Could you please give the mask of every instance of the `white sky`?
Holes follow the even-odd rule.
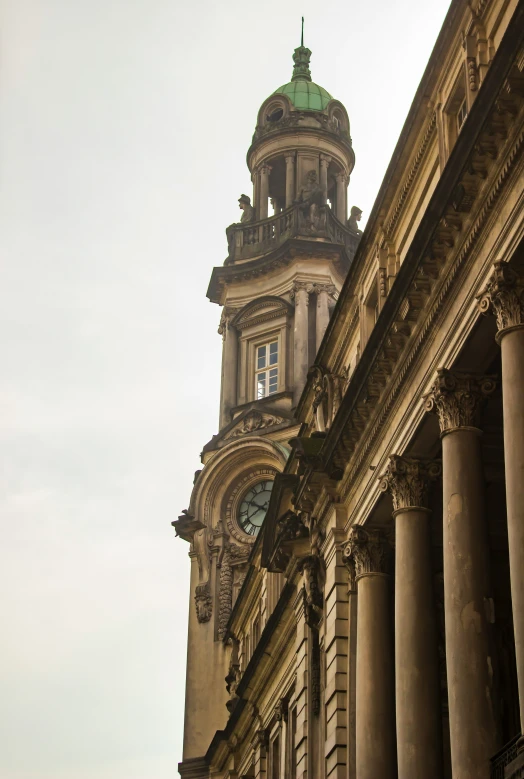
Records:
[[[0,255],[3,261],[0,294],[0,471],[2,651],[0,666],[0,778],[8,779],[173,779],[181,754],[188,577],[187,544],[175,539],[170,523],[187,504],[202,445],[217,431],[221,341],[216,332],[220,311],[204,297],[211,269],[226,258],[225,226],[239,218],[237,198],[251,187],[245,159],[261,101],[291,77],[293,49],[299,44],[301,14],[306,17],[305,43],[312,49],[312,77],[347,106],[356,158],[348,200],[368,214],[447,8],[448,0],[369,0],[365,2],[270,0],[261,3],[164,0],[0,0]]]

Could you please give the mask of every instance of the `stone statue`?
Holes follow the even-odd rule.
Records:
[[[251,204],[251,200],[249,196],[242,194],[238,201],[239,203],[239,207],[243,212],[242,216],[240,221],[242,224],[247,223],[254,221],[255,217],[255,210]]]
[[[358,223],[362,216],[362,210],[357,207],[356,205],[351,208],[350,216],[347,223],[347,227],[358,234],[361,234],[362,232],[358,227]]]
[[[315,232],[325,228],[325,216],[326,196],[317,179],[317,174],[315,170],[310,170],[307,174],[305,183],[300,190],[298,197],[294,204],[298,204],[301,215],[306,227],[311,231]]]

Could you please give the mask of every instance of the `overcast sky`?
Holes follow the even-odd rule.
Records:
[[[245,158],[261,101],[291,77],[293,49],[299,44],[301,14],[306,17],[305,43],[312,49],[312,78],[347,106],[356,158],[348,199],[368,215],[447,8],[447,0],[285,1],[211,3],[199,0],[0,0],[0,319],[0,477],[2,632],[0,671],[0,779],[174,779],[182,742],[189,560],[187,544],[175,538],[170,522],[187,506],[201,448],[217,430],[221,341],[216,332],[220,311],[204,297],[212,266],[223,263],[226,252],[224,228],[239,217],[237,197],[251,188]]]

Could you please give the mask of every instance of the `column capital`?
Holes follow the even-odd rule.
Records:
[[[425,397],[425,411],[438,414],[441,435],[458,428],[465,427],[476,427],[482,407],[488,396],[495,390],[496,380],[494,376],[480,376],[471,374],[452,372],[446,369],[440,369],[430,391]]]
[[[509,266],[507,262],[497,261],[493,267],[493,272],[485,288],[477,297],[479,309],[483,314],[493,313],[496,318],[499,334],[506,329],[524,324],[524,279]]]
[[[380,531],[364,529],[360,524],[350,528],[348,540],[342,547],[343,558],[351,573],[354,573],[355,579],[367,574],[386,574],[386,558],[387,544],[384,536]]]
[[[262,164],[259,169],[259,172],[262,174],[269,175],[270,171],[271,173],[272,168],[270,165],[266,164]]]
[[[438,477],[441,472],[441,463],[434,461],[425,461],[402,457],[397,455],[391,455],[386,471],[380,480],[380,489],[391,494],[395,512],[414,507],[428,509],[428,495],[430,481]]]
[[[227,328],[231,327],[231,323],[233,319],[237,312],[237,310],[232,308],[224,307],[222,311],[219,325],[218,330],[219,335],[225,335]]]
[[[285,161],[287,165],[294,163],[296,158],[296,152],[289,152],[284,154]]]
[[[320,156],[320,165],[325,167],[329,167],[328,166],[332,159],[332,157],[328,155],[321,153]]]
[[[345,172],[340,172],[335,175],[336,182],[337,181],[338,182],[347,183],[348,179],[348,177]]]
[[[301,300],[304,300],[304,295],[306,305],[308,305],[309,299],[309,295],[314,292],[314,286],[311,282],[301,281],[295,281],[290,292],[290,298],[295,300],[295,305],[298,306]]]

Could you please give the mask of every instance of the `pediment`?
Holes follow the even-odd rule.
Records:
[[[293,309],[291,305],[281,298],[269,296],[258,299],[248,304],[238,312],[232,322],[233,326],[240,330],[261,323],[283,316],[288,316],[293,313]]]
[[[204,447],[204,452],[219,448],[234,441],[253,435],[260,436],[271,430],[293,423],[293,418],[291,414],[276,407],[254,408],[255,402],[237,416],[218,434],[211,439]]]
[[[268,428],[277,426],[287,421],[285,417],[277,413],[273,414],[255,409],[249,409],[234,420],[232,428],[225,433],[222,439],[227,441],[246,435],[256,433],[258,436]]]

